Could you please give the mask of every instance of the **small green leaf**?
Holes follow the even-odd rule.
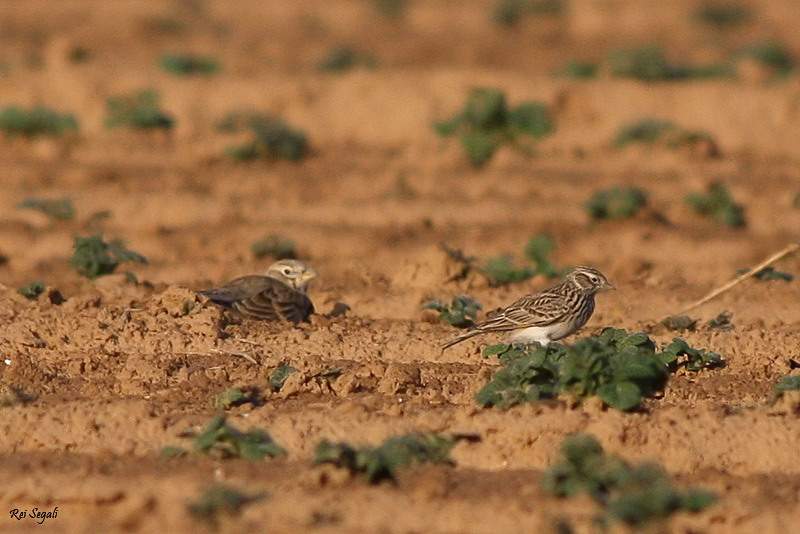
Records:
[[[638,407],[641,401],[641,391],[637,385],[628,381],[623,381],[602,385],[597,389],[597,393],[602,399],[608,405],[624,411],[628,411]]]
[[[506,353],[512,346],[508,344],[497,344],[495,345],[491,345],[484,348],[483,352],[483,356],[486,357],[494,355],[500,355]]]
[[[276,260],[287,259],[294,259],[298,257],[294,241],[280,234],[272,234],[263,239],[255,242],[251,246],[251,250],[255,258],[271,257]]]
[[[46,287],[43,281],[34,281],[18,289],[17,292],[26,298],[30,300],[36,300],[44,291]]]
[[[496,135],[486,132],[478,130],[471,130],[463,133],[461,137],[461,142],[469,158],[473,165],[480,167],[490,160],[500,143]]]
[[[548,107],[541,103],[526,103],[518,106],[510,111],[508,115],[509,126],[511,129],[530,136],[536,139],[542,139],[547,137],[553,132],[554,128]]]
[[[272,391],[279,392],[291,373],[298,372],[296,368],[289,365],[280,365],[269,375],[268,381]]]
[[[75,216],[75,209],[70,198],[64,198],[62,199],[28,199],[18,204],[16,208],[23,209],[32,209],[40,212],[46,215],[52,220],[72,220]]]
[[[472,325],[477,316],[477,312],[481,309],[481,304],[470,297],[466,296],[455,296],[449,305],[439,301],[431,301],[421,309],[431,309],[439,312],[441,320],[456,327],[463,328]]]
[[[693,193],[689,193],[686,197],[686,201],[693,209],[697,213],[708,217],[715,221],[723,223],[731,227],[740,228],[746,226],[743,207],[734,203],[727,187],[723,184],[719,182],[710,183],[707,194]]]

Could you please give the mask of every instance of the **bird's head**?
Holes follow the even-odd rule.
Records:
[[[583,292],[593,294],[598,292],[615,288],[601,272],[591,267],[583,266],[578,266],[566,275],[565,280],[570,282],[578,289]]]
[[[318,273],[304,261],[292,259],[283,259],[272,264],[267,268],[266,276],[279,280],[289,286],[301,292],[305,292],[311,280],[317,277]]]

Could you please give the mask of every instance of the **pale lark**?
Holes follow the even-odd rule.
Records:
[[[593,267],[578,267],[567,273],[562,281],[554,286],[535,293],[524,296],[509,306],[491,313],[486,321],[476,324],[467,331],[444,344],[442,350],[452,346],[475,335],[492,332],[509,332],[509,342],[524,344],[535,342],[545,345],[552,341],[561,339],[579,330],[589,319],[595,309],[595,294],[600,291],[615,288],[604,275]]]
[[[269,266],[265,275],[249,275],[240,277],[220,287],[198,292],[213,303],[236,312],[241,316],[264,320],[291,323],[305,322],[314,311],[312,302],[306,293],[309,282],[319,274],[302,260],[285,259],[276,262]]]

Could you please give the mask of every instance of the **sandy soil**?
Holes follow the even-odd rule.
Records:
[[[660,344],[673,337],[658,321],[798,238],[800,211],[792,202],[800,190],[800,77],[772,83],[748,69],[736,79],[649,83],[607,77],[581,82],[551,75],[567,59],[601,60],[614,48],[658,42],[676,62],[714,61],[755,40],[775,39],[800,52],[796,27],[800,6],[789,0],[752,1],[753,21],[736,30],[712,30],[692,20],[696,1],[572,0],[563,16],[525,18],[517,28],[502,29],[489,21],[493,2],[413,1],[399,21],[377,17],[368,1],[233,2],[215,1],[66,2],[30,0],[0,5],[0,106],[41,104],[76,115],[81,131],[73,139],[4,140],[0,177],[0,385],[34,400],[0,409],[0,511],[60,508],[57,517],[36,528],[44,532],[193,532],[200,528],[184,506],[215,482],[269,495],[220,523],[225,532],[549,532],[564,518],[579,532],[591,532],[596,507],[586,498],[563,502],[543,493],[538,482],[566,434],[590,431],[610,451],[634,461],[657,460],[678,483],[708,488],[722,496],[718,503],[697,515],[679,514],[659,528],[665,532],[780,533],[800,530],[800,429],[796,407],[768,405],[773,385],[799,361],[800,285],[749,280],[691,313],[704,324],[725,309],[733,312],[734,330],[700,328],[683,336],[693,345],[723,354],[726,368],[675,376],[662,395],[634,414],[551,401],[503,411],[479,408],[472,399],[498,366],[479,351],[497,338],[475,338],[440,355],[438,345],[457,331],[419,310],[428,300],[468,293],[490,310],[549,283],[541,277],[507,287],[491,287],[480,277],[447,282],[449,265],[441,243],[482,259],[521,251],[530,237],[548,232],[558,245],[553,258],[560,265],[591,264],[606,273],[619,289],[599,296],[597,310],[580,337],[610,326],[649,333]],[[252,242],[274,233],[285,234],[322,275],[309,292],[320,313],[309,325],[286,329],[247,321],[225,325],[224,315],[193,292],[265,268],[271,260],[250,253]],[[512,103],[537,99],[553,107],[558,130],[529,156],[506,148],[480,171],[469,166],[457,142],[437,137],[430,124],[459,110],[471,86],[501,87]],[[370,486],[310,465],[315,445],[324,438],[366,445],[411,430],[476,433],[482,441],[456,445],[453,467],[414,467],[402,471],[397,485]],[[214,414],[213,397],[234,386],[260,388],[264,404],[230,409],[230,422],[243,429],[263,427],[289,452],[288,458],[265,462],[161,457],[162,446],[181,444],[180,432],[203,427]],[[232,140],[212,127],[223,115],[239,108],[275,113],[308,133],[313,154],[301,162],[232,162],[221,155]],[[620,127],[645,116],[710,133],[721,153],[715,158],[657,147],[615,149],[611,141]],[[150,264],[130,266],[139,283],[115,274],[90,283],[69,266],[73,238],[99,231],[145,255]],[[167,135],[108,130],[103,125],[107,96],[155,86],[177,127]],[[591,222],[582,206],[595,190],[630,184],[649,191],[651,214],[620,222]],[[692,213],[682,198],[721,179],[746,208],[747,228],[731,230]],[[156,62],[170,51],[214,55],[224,66],[215,76],[179,78],[163,72]],[[333,47],[347,44],[376,58],[377,68],[323,74],[316,66]],[[58,222],[15,206],[28,197],[73,198],[77,218]],[[267,378],[282,363],[299,368],[279,393],[270,393]],[[50,287],[37,301],[27,301],[15,289],[39,279]],[[2,516],[0,531],[35,531],[31,523]],[[781,271],[800,274],[800,256],[778,262]],[[314,378],[323,370],[342,367],[336,380]],[[77,46],[89,52],[87,62],[69,60]],[[165,31],[163,20],[179,21],[182,30]],[[89,217],[102,209],[113,212],[105,221]],[[345,315],[331,314],[340,303],[351,307]]]

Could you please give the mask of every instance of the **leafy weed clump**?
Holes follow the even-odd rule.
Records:
[[[408,8],[409,0],[373,0],[372,3],[374,13],[381,17],[389,19],[398,19],[405,15]]]
[[[686,148],[690,150],[704,146],[708,146],[706,153],[711,156],[716,155],[717,147],[712,137],[704,132],[685,129],[669,121],[663,121],[646,118],[622,127],[617,133],[614,140],[614,145],[618,148],[622,148],[632,143],[637,143],[662,146],[672,150]]]
[[[765,41],[747,46],[737,54],[741,57],[751,59],[771,70],[775,79],[784,79],[789,76],[794,69],[796,63],[794,58],[784,45],[773,41]]]
[[[673,64],[668,61],[659,47],[655,46],[646,46],[648,47],[615,50],[610,55],[608,59],[610,74],[615,77],[628,78],[649,82],[658,81],[674,81],[690,79],[701,79],[731,76],[730,69],[725,66],[714,65],[704,66]]]
[[[785,272],[779,271],[770,266],[763,269],[755,273],[753,277],[762,281],[770,281],[781,280],[790,282],[794,279],[794,275]],[[743,274],[749,271],[751,269],[741,269],[736,271],[739,274]]]
[[[460,439],[475,439],[470,436],[445,436],[432,432],[416,432],[388,439],[378,447],[365,447],[357,448],[345,443],[332,443],[326,440],[317,445],[314,461],[317,464],[329,463],[349,471],[354,474],[363,474],[369,483],[374,484],[386,480],[395,481],[395,469],[415,462],[419,464],[436,463],[452,464],[448,453]]]
[[[130,95],[117,96],[108,98],[106,103],[107,115],[105,123],[108,128],[123,127],[140,130],[159,129],[169,130],[174,124],[174,119],[163,111],[158,105],[159,95],[155,90],[145,89]]]
[[[584,206],[591,218],[596,220],[601,219],[619,220],[629,218],[633,216],[643,207],[647,204],[647,193],[643,190],[632,187],[618,187],[616,186],[609,189],[595,192],[591,198]]]
[[[70,264],[74,267],[78,274],[90,279],[94,279],[104,275],[112,274],[120,264],[126,262],[147,263],[147,259],[139,253],[129,250],[118,239],[109,243],[103,241],[102,234],[95,234],[88,238],[76,237],[73,245],[74,253],[70,260]]]
[[[506,27],[512,27],[517,26],[523,17],[529,15],[552,16],[563,14],[564,6],[562,0],[499,0],[493,8],[491,18],[494,23]]]
[[[496,373],[490,382],[476,394],[476,401],[484,407],[493,406],[506,409],[518,404],[554,397],[563,394],[582,399],[596,395],[607,405],[625,411],[639,408],[643,399],[663,389],[670,373],[682,367],[692,371],[724,365],[717,353],[708,353],[691,348],[681,338],[676,338],[659,353],[653,341],[644,333],[629,334],[626,330],[607,328],[598,336],[581,339],[571,346],[551,342],[546,348],[536,343],[518,347],[505,344],[486,347],[484,356],[498,355],[505,367]]]
[[[34,281],[18,289],[17,292],[21,295],[30,300],[36,300],[45,290],[46,286],[44,282],[40,281]]]
[[[734,203],[726,185],[720,182],[714,182],[709,185],[707,194],[697,193],[688,193],[685,199],[686,203],[690,205],[695,212],[710,218],[715,221],[725,224],[731,227],[740,228],[746,226],[746,222],[744,216],[744,209],[741,205]]]
[[[208,76],[215,74],[220,69],[220,65],[219,61],[211,57],[206,57],[187,54],[166,54],[159,60],[159,64],[164,71],[177,76],[203,75]]]
[[[268,376],[268,382],[272,391],[277,393],[281,389],[288,378],[291,374],[298,371],[295,367],[288,365],[280,365]]]
[[[249,495],[243,492],[224,485],[215,485],[204,490],[197,500],[187,505],[187,511],[194,517],[214,529],[218,528],[220,516],[223,512],[230,516],[238,515],[244,506],[267,497],[265,493]]]
[[[771,397],[770,402],[774,404],[776,401],[786,393],[792,391],[800,391],[800,376],[786,376],[781,379],[774,387]]]
[[[262,400],[260,397],[257,389],[252,387],[245,388],[233,387],[215,396],[213,400],[213,404],[215,408],[227,410],[233,407],[241,406],[245,404],[251,404],[254,406],[258,406],[262,404]]]
[[[752,16],[752,12],[737,2],[710,2],[706,1],[695,11],[693,17],[696,21],[719,30],[738,27],[749,22]]]
[[[32,138],[40,136],[61,136],[78,130],[78,121],[73,115],[60,113],[44,106],[37,106],[28,110],[15,106],[7,106],[0,113],[0,131],[10,136],[21,136],[27,138]]]
[[[359,66],[369,69],[374,69],[376,66],[376,60],[371,56],[360,53],[348,46],[343,46],[334,49],[317,65],[318,69],[325,72],[343,72]]]
[[[295,242],[280,234],[272,234],[264,238],[251,244],[251,251],[255,258],[259,258],[270,257],[276,260],[287,259],[294,259],[298,257]]]
[[[481,271],[487,278],[492,285],[501,285],[520,282],[540,274],[551,279],[564,275],[565,269],[557,268],[550,258],[551,253],[555,248],[555,244],[549,235],[541,234],[530,239],[524,249],[525,256],[533,265],[520,268],[515,266],[513,258],[507,255],[489,259]]]
[[[72,220],[75,216],[75,209],[71,199],[67,198],[57,199],[36,199],[34,198],[25,200],[17,205],[17,209],[29,209],[38,211],[44,214],[53,221],[64,220]]]
[[[586,61],[578,60],[567,60],[560,68],[556,70],[555,75],[577,80],[586,79],[592,79],[597,77],[599,70],[598,64]]]
[[[481,304],[471,297],[465,296],[455,296],[449,305],[442,301],[432,301],[421,309],[431,309],[440,313],[441,320],[453,326],[460,328],[465,328],[472,325],[477,316],[477,312],[482,308]]]
[[[281,447],[263,429],[254,429],[248,432],[243,432],[228,424],[223,414],[212,419],[206,429],[199,433],[191,431],[185,432],[180,436],[193,439],[193,449],[196,454],[222,459],[233,458],[243,458],[253,461],[258,461],[268,457],[272,458],[286,456],[287,452]],[[171,447],[161,452],[173,456],[182,449],[175,447]]]
[[[557,496],[571,498],[585,492],[604,509],[599,519],[604,527],[619,521],[639,530],[654,520],[665,519],[678,510],[693,512],[701,511],[717,501],[713,493],[696,489],[681,490],[673,487],[667,474],[661,466],[651,463],[632,465],[620,457],[605,453],[599,443],[592,435],[578,434],[566,437],[561,448],[561,459],[550,466],[543,475],[542,486],[546,492]]]
[[[661,324],[671,331],[675,331],[694,330],[697,324],[698,320],[686,315],[669,316],[662,320]]]
[[[542,139],[550,135],[554,128],[551,115],[546,105],[538,102],[529,102],[523,103],[514,108],[507,108],[504,92],[493,88],[477,88],[472,90],[461,113],[449,119],[436,123],[434,127],[440,135],[447,137],[458,135],[470,161],[475,167],[480,167],[490,160],[494,153],[501,145],[506,144],[521,148],[518,139],[523,136],[535,139]]]
[[[228,156],[234,160],[247,161],[259,158],[299,161],[308,154],[309,148],[306,134],[302,131],[294,129],[280,118],[254,113],[234,113],[222,120],[218,125],[219,130],[229,132],[237,132],[244,129],[249,130],[252,135],[252,140],[244,144],[231,147],[227,150]]]

